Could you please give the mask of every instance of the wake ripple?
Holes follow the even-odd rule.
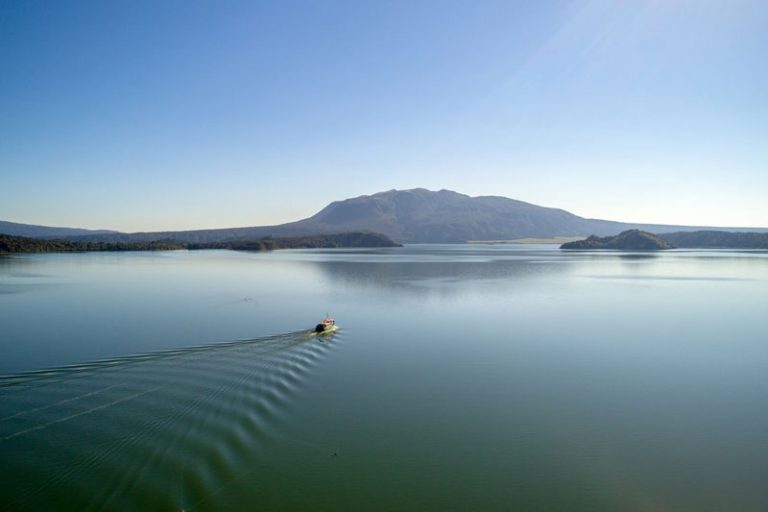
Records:
[[[5,510],[42,510],[56,504],[57,509],[88,510],[120,509],[153,510],[189,510],[206,501],[231,480],[235,479],[245,456],[252,458],[270,437],[280,437],[277,430],[293,396],[305,385],[314,368],[343,335],[339,333],[327,342],[307,337],[306,330],[278,335],[112,359],[23,374],[0,377],[0,457],[4,477],[0,483],[0,503],[8,504]]]

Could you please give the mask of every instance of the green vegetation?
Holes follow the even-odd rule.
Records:
[[[308,248],[379,247],[396,247],[401,245],[394,242],[389,238],[383,235],[375,233],[354,232],[337,234],[295,237],[287,237],[277,238],[267,237],[256,240],[235,240],[223,242],[203,243],[195,243],[187,244],[189,249],[224,249],[257,251],[281,249]]]
[[[697,231],[693,232],[679,232],[660,234],[659,236],[673,245],[678,248],[717,248],[740,249],[768,249],[768,233],[746,232],[704,231]]]
[[[141,251],[197,249],[225,249],[258,251],[293,248],[329,248],[352,247],[392,247],[400,245],[385,236],[373,233],[345,233],[339,234],[284,238],[265,238],[258,240],[239,240],[211,243],[186,243],[167,240],[140,242],[100,242],[61,240],[48,240],[0,234],[0,253],[38,253],[61,252],[122,251]]]
[[[85,242],[53,239],[53,240],[40,239],[0,234],[0,253],[33,253],[66,252],[111,251],[137,251],[186,249],[184,244],[167,241],[156,241],[136,243],[129,243]]]
[[[644,251],[653,250],[662,250],[675,248],[672,244],[656,235],[644,231],[636,230],[628,230],[614,236],[604,237],[599,237],[592,235],[585,240],[570,242],[561,245],[561,249],[589,250],[602,249],[627,250],[640,250]]]
[[[708,230],[654,234],[638,230],[629,230],[614,236],[601,238],[593,235],[585,240],[566,243],[561,245],[561,249],[591,250],[598,249],[641,250],[659,250],[677,248],[687,248],[710,249],[718,248],[727,249],[768,249],[768,233],[748,232],[732,232]]]

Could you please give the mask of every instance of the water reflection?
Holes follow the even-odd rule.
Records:
[[[525,282],[546,276],[553,278],[572,272],[574,267],[565,264],[558,251],[512,248],[499,245],[480,245],[469,248],[465,246],[408,246],[404,248],[383,250],[315,251],[293,251],[289,254],[280,254],[281,260],[297,263],[311,272],[319,272],[327,285],[332,286],[340,285],[386,293],[401,293],[409,295],[435,295],[448,296],[465,293],[478,284],[492,285],[483,289],[491,293],[494,286],[499,293],[510,287],[525,287]]]
[[[45,273],[35,272],[35,268],[41,268],[34,256],[26,256],[0,255],[0,295],[22,294],[26,292],[33,291],[54,285],[56,283],[54,275]]]
[[[573,269],[563,265],[541,263],[534,260],[522,261],[511,261],[498,260],[487,262],[338,262],[330,261],[305,263],[323,272],[327,280],[350,286],[393,292],[399,292],[411,294],[432,294],[438,291],[443,295],[463,293],[467,287],[478,281],[493,281],[502,286],[524,286],[524,281],[536,278],[546,274],[550,277],[555,277],[559,274],[568,272]]]
[[[148,254],[24,256],[0,264],[0,284],[59,283],[33,292],[0,295],[0,374],[73,363],[71,368],[6,377],[0,389],[0,459],[3,465],[0,502],[24,510],[58,508],[194,510],[697,510],[764,510],[766,501],[761,469],[767,456],[765,312],[768,308],[768,254],[674,251],[648,257],[617,253],[567,253],[542,247],[476,246],[418,246],[384,250],[237,252],[221,251]],[[339,319],[342,331],[326,343],[296,337],[295,329],[310,327],[328,311]],[[179,348],[202,344],[201,350]]]

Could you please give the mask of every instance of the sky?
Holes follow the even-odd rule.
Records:
[[[634,222],[721,226],[768,226],[768,3],[763,0],[339,1],[20,1],[0,1],[0,220],[46,225],[142,231],[278,224],[310,216],[332,201],[397,188],[449,189],[470,195],[501,195],[594,218]]]

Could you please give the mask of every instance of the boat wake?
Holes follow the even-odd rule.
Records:
[[[243,457],[252,457],[272,436],[280,437],[278,428],[292,398],[335,344],[307,337],[307,330],[283,334],[117,358],[47,370],[0,377],[0,452],[4,477],[0,487],[0,501],[15,510],[38,510],[48,508],[58,495],[67,495],[66,509],[190,509],[204,503],[225,484],[235,478]]]

